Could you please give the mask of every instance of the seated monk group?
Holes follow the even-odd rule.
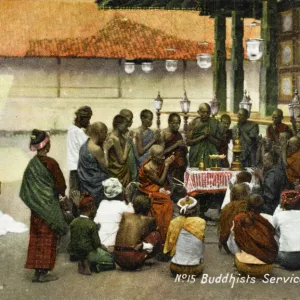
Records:
[[[259,194],[250,194],[250,188],[246,183],[235,184],[231,189],[230,201],[222,210],[219,222],[219,249],[221,250],[223,246],[227,253],[231,253],[235,255],[235,264],[239,273],[251,276],[259,277],[271,271],[272,265],[275,261],[278,253],[278,246],[275,237],[275,229],[273,226],[272,216],[268,215],[262,213],[264,205],[264,200]]]
[[[133,201],[133,211],[117,213],[118,226],[113,234],[115,240],[107,246],[114,247],[115,262],[123,269],[133,270],[142,266],[146,260],[164,251],[165,257],[173,257],[170,266],[172,274],[184,274],[188,273],[198,275],[203,271],[203,257],[205,221],[198,217],[198,206],[182,204],[182,199],[175,206],[173,201],[176,193],[174,178],[183,181],[187,163],[188,149],[179,131],[181,122],[180,116],[174,113],[169,116],[167,128],[161,131],[151,129],[154,114],[148,110],[141,111],[142,126],[133,134],[128,128],[132,125],[133,115],[129,110],[121,110],[120,114],[115,117],[113,123],[113,131],[105,141],[107,129],[100,125],[98,131],[105,129],[100,141],[95,131],[85,145],[90,145],[85,154],[96,154],[96,161],[101,167],[104,174],[118,179],[124,189],[131,180],[136,180],[139,194]],[[287,126],[283,126],[274,116],[274,126],[268,128],[268,133],[273,139],[269,148],[260,149],[260,158],[263,168],[261,184],[263,199],[256,195],[250,195],[253,184],[251,172],[243,171],[237,174],[235,184],[228,192],[228,196],[224,202],[219,224],[219,247],[235,254],[236,264],[241,273],[258,274],[270,268],[277,255],[278,247],[273,236],[272,216],[260,213],[267,204],[266,193],[269,189],[267,176],[272,168],[281,168],[271,154],[275,143],[280,143],[281,132],[290,133]],[[228,144],[232,137],[230,129],[230,117],[225,114],[220,122],[210,117],[209,105],[204,104],[199,106],[199,117],[190,124],[187,136],[187,144],[191,146],[189,156],[190,166],[197,167],[202,159],[209,166],[208,155],[218,153],[221,146],[228,152]],[[292,137],[286,144],[282,162],[286,164],[285,172],[292,186],[298,178],[297,158],[300,150],[299,137]],[[247,121],[246,111],[241,111],[239,135],[246,140],[250,139],[254,150],[257,132],[252,136],[242,127],[250,124],[256,130],[257,125]],[[125,207],[119,200],[123,197],[121,193],[112,200],[98,199],[101,208],[115,202]],[[99,210],[99,223],[105,219]],[[196,248],[198,252],[196,256],[191,255]],[[251,158],[255,156],[255,151],[251,151]],[[275,208],[279,201],[271,203]],[[178,206],[180,209],[179,216],[172,221],[178,214]],[[188,251],[191,257],[184,257]],[[102,232],[106,230],[105,223]],[[226,141],[222,140],[226,134]],[[281,186],[277,194],[281,192]],[[172,189],[172,200],[170,193]]]
[[[259,276],[270,270],[276,258],[280,265],[288,269],[299,269],[300,250],[299,221],[300,200],[299,191],[300,169],[300,116],[294,119],[294,133],[282,122],[283,114],[281,110],[273,111],[273,125],[268,126],[266,143],[258,145],[258,125],[249,120],[249,112],[242,108],[238,114],[238,124],[230,131],[231,118],[225,113],[220,120],[211,116],[210,106],[204,103],[199,106],[198,116],[189,125],[185,143],[179,130],[181,122],[180,116],[175,113],[170,114],[167,127],[161,131],[151,129],[154,114],[148,110],[143,110],[140,115],[142,125],[134,132],[129,130],[133,122],[133,112],[124,108],[112,120],[113,131],[109,133],[106,125],[100,122],[88,125],[92,114],[89,106],[79,109],[82,123],[76,121],[73,142],[81,135],[80,143],[72,148],[72,181],[77,182],[71,187],[82,194],[81,201],[74,201],[81,214],[70,223],[71,241],[69,247],[70,254],[78,259],[78,272],[88,276],[94,271],[114,270],[116,262],[121,268],[132,270],[139,268],[149,259],[163,252],[166,258],[172,257],[170,268],[173,275],[180,274],[200,275],[203,270],[203,257],[206,222],[199,217],[198,201],[188,196],[184,186],[176,187],[174,179],[184,182],[184,173],[188,164],[187,157],[189,145],[189,167],[198,167],[202,160],[208,168],[212,164],[208,155],[228,152],[228,143],[239,137],[243,151],[241,158],[244,167],[263,167],[252,172],[244,171],[239,173],[223,204],[219,225],[219,248],[235,255],[235,262],[239,272]],[[65,181],[55,160],[56,169],[48,165],[47,155],[50,149],[50,140],[46,132],[33,130],[29,147],[38,154],[29,164],[24,176],[20,196],[33,212],[27,266],[35,269],[33,282],[45,282],[58,279],[47,272],[54,267],[56,252],[56,235],[67,232],[66,214],[62,214],[57,200],[65,201]],[[46,196],[44,189],[32,189],[32,174],[36,172],[34,162],[52,186]],[[37,206],[44,208],[48,197],[55,208],[55,215],[49,213],[55,220],[46,216],[41,222],[39,213],[45,214],[45,209],[36,210]],[[126,202],[124,189],[133,182],[137,191],[131,203]],[[260,178],[261,195],[254,194],[255,187],[251,173]],[[44,240],[49,240],[50,235],[52,245],[42,245]],[[229,161],[225,161],[223,167],[229,167]],[[47,167],[46,172],[39,160]],[[37,231],[45,228],[42,235]],[[60,181],[55,185],[52,179]],[[83,127],[87,131],[77,131]],[[286,180],[288,185],[281,186]],[[42,247],[33,247],[36,243]],[[40,261],[49,258],[49,262]]]
[[[236,249],[240,249],[235,254],[235,263],[237,268],[240,273],[258,277],[270,272],[278,254],[278,246],[274,236],[275,236],[275,230],[271,223],[260,214],[263,203],[263,199],[260,195],[252,194],[249,198],[247,205],[247,209],[245,212],[241,212],[234,217],[232,232],[236,243]]]

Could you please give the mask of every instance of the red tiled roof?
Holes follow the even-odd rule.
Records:
[[[185,39],[181,39],[167,34],[160,30],[157,30],[124,18],[117,17],[110,22],[96,35],[86,38],[81,38],[58,40],[59,39],[46,40],[33,40],[29,42],[29,49],[25,56],[33,56],[78,57],[124,58],[129,59],[172,59],[195,60],[198,53],[208,53],[213,54],[213,46],[211,43],[206,46],[197,42]]]

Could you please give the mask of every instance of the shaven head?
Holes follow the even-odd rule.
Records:
[[[127,109],[122,109],[119,114],[120,115],[121,115],[127,119],[128,123],[128,127],[131,127],[133,120],[133,114],[131,110]]]
[[[203,103],[199,105],[198,113],[200,117],[200,120],[204,122],[207,122],[209,118],[211,113],[211,109],[210,105],[206,103]]]
[[[153,118],[153,115],[152,111],[148,110],[149,109],[145,109],[141,111],[140,115],[141,121],[144,117],[145,119],[148,115],[149,116]]]
[[[150,156],[153,158],[157,157],[162,155],[164,151],[164,148],[162,146],[158,145],[153,145],[150,149]]]
[[[210,112],[209,113],[211,112],[211,108],[209,104],[207,103],[203,103],[199,105],[199,110],[202,109],[206,109]]]
[[[288,158],[290,156],[296,152],[300,149],[300,138],[296,136],[293,137],[288,140],[287,154]]]
[[[222,114],[220,119],[222,123],[223,119],[224,120],[231,122],[231,117],[227,114]]]
[[[176,113],[171,113],[168,119],[168,124],[170,129],[174,132],[178,132],[179,128],[180,128],[181,120],[180,116]]]
[[[254,194],[250,195],[248,200],[247,209],[248,210],[256,212],[260,213],[262,206],[264,202],[263,198],[259,195],[257,194]]]
[[[249,117],[249,113],[247,109],[242,108],[240,109],[239,110],[237,115],[238,123],[242,124],[246,122],[247,122],[247,121]]]
[[[231,122],[231,117],[227,114],[223,114],[220,119],[222,124],[224,125],[222,126],[226,129],[224,130],[228,130],[230,128]]]
[[[108,131],[107,127],[104,123],[100,122],[97,122],[92,124],[88,127],[87,134],[88,136],[96,142],[96,144],[101,145],[105,140],[107,136],[107,131]]]
[[[294,146],[296,147],[294,148],[300,149],[300,138],[296,136],[295,136],[291,138],[290,137],[289,143],[293,145]]]
[[[272,118],[274,126],[275,125],[279,125],[281,122],[283,118],[283,111],[280,109],[275,109],[272,114]]]
[[[273,112],[274,116],[276,114],[278,117],[283,118],[283,111],[280,109],[275,109]]]
[[[163,163],[165,159],[164,152],[164,148],[162,146],[158,145],[154,145],[150,148],[150,152],[151,160],[156,164],[161,164]]]
[[[247,200],[250,193],[250,189],[248,185],[244,183],[240,183],[242,184],[237,184],[232,187],[230,195],[230,201],[236,201],[243,200]]]

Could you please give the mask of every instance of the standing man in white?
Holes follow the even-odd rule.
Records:
[[[85,143],[88,138],[85,132],[86,128],[89,126],[92,113],[92,109],[88,106],[83,106],[78,109],[75,113],[76,117],[74,121],[74,125],[73,125],[68,129],[67,138],[67,165],[70,172],[69,175],[69,196],[71,197],[73,191],[79,191],[79,181],[77,171],[79,156],[79,151],[81,146]],[[75,204],[78,206],[78,203]]]

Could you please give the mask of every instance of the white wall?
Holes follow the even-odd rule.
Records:
[[[132,110],[135,116],[133,127],[138,127],[140,123],[139,118],[140,111],[145,108],[153,110],[153,101],[159,90],[164,100],[163,111],[180,111],[179,101],[183,95],[183,90],[187,91],[188,98],[192,101],[191,111],[196,111],[200,103],[210,101],[213,96],[213,68],[206,70],[200,69],[194,61],[187,61],[185,73],[183,63],[179,60],[177,72],[170,73],[165,70],[165,61],[154,61],[154,71],[148,74],[142,71],[140,66],[136,66],[135,72],[129,75],[124,72],[123,65],[119,66],[119,60],[108,59],[56,58],[0,58],[0,130],[29,130],[33,128],[50,129],[67,129],[73,121],[75,109],[83,105],[90,105],[94,112],[91,122],[102,121],[111,127],[112,117],[123,108],[128,108]],[[258,111],[259,105],[259,64],[245,62],[245,87],[249,90],[253,103],[253,111]],[[230,96],[230,62],[227,62],[227,95]],[[166,126],[167,115],[162,115],[162,127]]]

